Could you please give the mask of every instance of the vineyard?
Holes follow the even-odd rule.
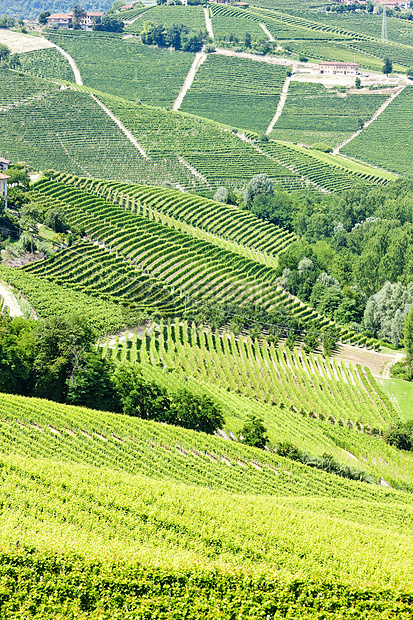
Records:
[[[142,44],[134,37],[123,40],[117,36],[90,37],[88,32],[85,36],[76,36],[50,32],[48,38],[68,52],[74,59],[81,73],[83,82],[86,86],[134,101],[139,101],[171,109],[195,56],[188,52],[176,52],[172,53],[168,50]]]
[[[286,102],[281,116],[277,122],[271,134],[274,139],[296,142],[305,142],[309,144],[320,142],[335,146],[343,141],[359,129],[361,123],[365,123],[386,100],[388,95],[373,92],[364,94],[355,92],[340,92],[333,88],[327,88],[321,84],[290,81]]]
[[[287,292],[276,282],[274,269],[277,265],[277,254],[284,251],[296,237],[272,225],[263,223],[238,208],[168,190],[142,186],[133,186],[79,178],[57,172],[55,181],[39,180],[31,194],[31,201],[44,207],[64,208],[69,225],[100,246],[82,244],[24,268],[25,275],[9,269],[4,278],[28,295],[39,315],[49,315],[54,304],[43,300],[44,285],[35,290],[38,277],[45,278],[58,286],[68,286],[83,294],[90,294],[121,305],[120,313],[124,322],[152,314],[164,317],[182,315],[183,307],[197,316],[204,305],[211,307],[218,303],[254,304],[264,309],[285,312],[302,326],[319,331],[327,329],[331,322]],[[378,343],[347,328],[339,328],[340,340],[374,348]],[[221,227],[223,217],[231,224]],[[122,315],[122,306],[132,307]],[[98,329],[104,333],[111,330]]]
[[[412,145],[409,139],[409,128],[411,124],[411,108],[413,100],[413,87],[406,87],[392,102],[373,124],[345,146],[343,150],[348,156],[382,166],[399,173],[407,175],[411,174],[411,164],[413,156]]]
[[[211,119],[224,124],[258,133],[262,133],[268,126],[277,108],[280,93],[286,77],[288,67],[272,66],[265,63],[257,63],[250,60],[213,55],[209,55],[206,62],[200,68],[181,106],[181,110]]]
[[[19,59],[21,64],[21,70],[28,73],[48,79],[57,79],[69,82],[74,82],[74,74],[68,62],[59,51],[54,48],[48,48],[43,50],[38,50],[34,52],[29,52],[20,55]]]
[[[285,305],[298,317],[317,318],[316,313],[288,294],[274,282],[275,278],[273,269],[240,254],[227,250],[199,237],[195,237],[170,226],[167,219],[163,223],[156,220],[154,211],[138,200],[127,200],[126,208],[117,206],[83,191],[55,182],[44,182],[36,185],[40,194],[58,201],[64,208],[71,227],[84,230],[89,237],[98,242],[111,252],[115,252],[119,259],[135,266],[140,271],[155,278],[160,286],[165,285],[172,291],[179,291],[180,295],[189,296],[192,300],[222,302],[230,299],[239,303],[251,302],[270,308],[280,304]],[[91,279],[99,289],[102,285],[97,272],[91,266]],[[27,268],[31,273],[41,273],[43,262]],[[274,231],[282,237],[282,231],[274,227]],[[263,239],[262,250],[268,247]],[[319,325],[328,323],[324,318]],[[89,267],[83,266],[88,274]],[[264,236],[267,229],[263,226]]]
[[[148,8],[142,16],[131,24],[127,26],[126,30],[127,34],[141,34],[145,20],[155,24],[161,24],[166,27],[170,27],[174,24],[183,24],[191,30],[205,30],[205,20],[203,10],[201,6],[173,6],[162,5]],[[122,19],[124,19],[124,12],[122,12]]]
[[[209,6],[214,35],[214,40],[218,42],[224,42],[234,37],[242,44],[245,40],[245,36],[248,31],[252,41],[256,42],[268,39],[259,24],[259,20],[255,18],[248,12],[224,5],[212,3]]]
[[[114,11],[125,23],[124,33],[47,29],[21,40],[19,64],[0,63],[0,156],[27,165],[31,186],[10,184],[8,209],[1,212],[3,225],[24,232],[16,243],[3,237],[1,267],[0,316],[0,368],[3,388],[15,393],[0,393],[0,618],[15,620],[254,620],[411,620],[413,605],[413,451],[392,445],[390,432],[400,440],[405,428],[395,426],[411,418],[410,383],[389,376],[391,363],[404,357],[401,349],[389,352],[383,331],[365,328],[369,292],[364,257],[388,269],[378,247],[389,229],[397,242],[396,221],[385,219],[411,198],[409,178],[413,156],[410,131],[413,89],[404,73],[413,65],[413,21],[389,15],[389,44],[381,43],[381,16],[336,3],[334,12],[309,0],[279,0],[276,7],[259,0],[253,6],[160,4]],[[145,23],[205,32],[210,16],[213,32],[201,55],[141,43]],[[361,90],[347,78],[320,76],[309,60],[357,61],[363,71]],[[382,113],[334,155],[317,142],[336,147],[358,131],[392,95],[400,91]],[[394,325],[409,312],[409,275],[390,300],[405,296],[406,308],[395,310]],[[274,181],[266,197],[247,183],[260,172]],[[385,55],[404,76],[386,78],[381,72]],[[75,79],[69,61],[49,41],[71,54],[83,80]],[[400,247],[408,247],[410,219],[400,226]],[[0,28],[0,45],[7,37],[17,45],[20,33]],[[220,422],[204,426],[208,406]],[[23,166],[9,172],[19,178],[26,174]],[[33,239],[43,254],[27,249]],[[19,305],[24,317],[10,319]],[[385,292],[371,298],[377,307]],[[55,399],[28,398],[17,393]]]

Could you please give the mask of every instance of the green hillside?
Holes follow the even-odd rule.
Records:
[[[270,136],[275,139],[294,142],[304,142],[310,145],[319,142],[334,146],[339,144],[359,129],[361,124],[370,119],[373,114],[386,100],[389,95],[378,92],[367,92],[365,95],[363,91],[340,92],[333,87],[327,88],[321,84],[296,82],[292,81],[289,86],[286,103],[281,114]]]
[[[181,109],[185,111],[246,130],[262,133],[268,126],[277,108],[280,93],[286,77],[288,67],[278,67],[243,59],[209,55],[206,62],[201,66],[189,91],[184,99]]]
[[[127,34],[141,34],[145,22],[148,21],[154,24],[161,24],[168,27],[174,24],[183,24],[191,30],[205,30],[205,19],[203,10],[201,6],[173,6],[161,5],[152,7],[145,11],[144,15],[140,18],[127,25],[126,30]]]
[[[381,43],[381,8],[292,0],[258,0],[252,6],[160,4],[112,10],[126,23],[123,33],[58,29],[24,23],[32,38],[0,26],[0,158],[10,159],[7,202],[0,198],[0,620],[410,620],[413,616],[413,461],[412,408],[413,310],[411,91],[405,69],[413,66],[413,29],[410,9],[388,9],[389,43]],[[165,33],[147,46],[148,21],[161,31],[209,32],[199,53],[176,51]],[[359,62],[362,89],[353,76],[322,76],[312,63],[321,60]],[[36,17],[42,10],[61,11],[72,8],[57,0],[49,6],[14,0],[5,8],[0,0],[0,11]],[[70,55],[69,59],[56,48],[22,51],[47,44],[38,35],[47,37]],[[382,74],[384,57],[393,61],[393,75]],[[359,130],[336,154],[328,153]],[[398,92],[381,114],[376,112]],[[8,39],[11,54],[1,46]]]
[[[134,37],[122,40],[121,36],[93,36],[89,33],[78,35],[49,32],[47,34],[49,39],[67,51],[74,59],[81,73],[83,82],[86,86],[134,101],[138,101],[171,109],[195,56],[188,52],[171,52],[166,49],[143,45]]]
[[[411,107],[413,99],[413,87],[406,87],[393,101],[373,124],[344,147],[343,151],[348,155],[378,165],[386,167],[396,172],[407,175],[411,174],[412,145],[408,138],[411,119]]]
[[[219,439],[143,421],[17,397],[1,397],[2,503],[1,526],[2,566],[9,576],[2,600],[3,610],[23,609],[26,617],[50,617],[59,612],[66,616],[76,609],[86,617],[135,617],[144,610],[148,617],[174,607],[177,617],[226,617],[235,610],[243,617],[260,617],[263,610],[293,618],[297,611],[301,617],[364,618],[408,617],[410,612],[410,572],[411,508],[407,494],[369,484],[342,480],[282,458]],[[381,553],[378,558],[376,540],[380,540]],[[49,596],[57,588],[60,596]],[[187,595],[180,601],[182,588]]]

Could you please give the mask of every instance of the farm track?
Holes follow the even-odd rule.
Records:
[[[84,84],[83,83],[80,72],[74,60],[70,54],[68,53],[62,48],[56,44],[55,43],[51,43],[51,45],[57,49],[68,61],[71,67],[74,74],[76,84],[81,86]]]
[[[348,367],[350,363],[355,367],[358,363],[363,367],[369,368],[373,376],[377,378],[390,378],[390,370],[394,363],[404,358],[404,353],[397,351],[390,353],[382,353],[369,350],[355,346],[339,343],[337,352],[332,356],[339,361],[343,361]]]
[[[263,31],[265,33],[268,38],[269,42],[275,42],[275,39],[264,23],[261,23],[259,24]]]
[[[10,313],[10,317],[16,317],[23,316],[23,313],[20,307],[16,298],[9,288],[4,282],[0,281],[0,294],[4,299],[4,303],[9,309]]]
[[[91,93],[89,94],[92,98],[103,110],[118,126],[129,140],[138,150],[144,159],[148,160],[150,159],[145,151],[133,135],[121,122],[103,103],[101,103],[97,97]]]
[[[210,39],[214,39],[214,35],[213,31],[212,22],[208,12],[208,8],[204,7],[205,21],[206,25],[206,29],[208,33],[208,35],[212,38]]]
[[[177,111],[180,107],[185,96],[187,92],[191,86],[197,72],[200,66],[204,63],[207,58],[207,54],[201,51],[197,53],[193,62],[186,77],[183,85],[172,107],[172,110]]]
[[[287,77],[284,84],[280,95],[280,99],[277,108],[276,112],[272,120],[265,133],[268,135],[271,133],[277,121],[281,115],[285,104],[288,92],[289,85],[292,77]]]
[[[364,124],[363,128],[358,130],[348,138],[337,146],[333,151],[333,155],[337,155],[340,154],[340,149],[345,146],[361,133],[375,121],[381,114],[392,102],[405,88],[405,86],[401,86],[397,88],[392,94],[378,109],[368,121]]]

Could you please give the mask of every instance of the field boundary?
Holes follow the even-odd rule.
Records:
[[[207,58],[207,54],[202,51],[197,53],[193,62],[186,77],[182,87],[172,107],[172,111],[177,111],[180,107],[187,92],[190,88],[197,72],[201,65],[205,62]]]

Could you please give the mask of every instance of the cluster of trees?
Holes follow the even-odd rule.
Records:
[[[16,52],[12,54],[9,48],[4,44],[0,44],[0,66],[4,68],[10,68],[15,69],[21,66],[19,56]]]
[[[177,50],[192,52],[197,52],[201,50],[204,43],[208,36],[207,32],[202,30],[196,31],[192,30],[184,24],[173,24],[169,27],[162,24],[156,24],[146,21],[143,26],[143,30],[141,34],[142,43],[149,45],[157,45],[160,47],[171,47]]]
[[[95,17],[93,21],[92,30],[95,31],[115,32],[122,33],[124,28],[124,23],[120,16],[112,14],[104,14],[103,18],[99,17]]]
[[[325,9],[328,12],[336,12],[338,13],[359,11],[362,10],[362,5],[356,2],[355,3],[345,4],[331,4],[326,6]],[[372,2],[368,1],[366,4],[365,11],[369,13],[372,13],[374,9],[374,6]]]
[[[281,442],[276,446],[276,451],[279,455],[301,463],[308,466],[345,478],[362,481],[373,484],[377,483],[373,477],[362,470],[355,469],[347,465],[343,465],[336,461],[332,455],[325,453],[320,457],[310,455],[306,452],[299,449],[289,442]]]
[[[4,15],[0,17],[0,29],[5,29],[12,28],[14,27],[16,22],[14,18],[6,15]]]
[[[18,318],[11,319],[0,314],[0,391],[36,397],[103,410],[111,411],[181,426],[209,433],[224,425],[224,421],[221,409],[210,397],[183,389],[170,393],[162,386],[153,381],[146,381],[138,364],[123,363],[118,365],[99,356],[94,345],[96,336],[85,320],[77,316],[57,316],[42,322]]]
[[[279,283],[320,312],[339,322],[370,335],[382,337],[395,344],[400,344],[403,322],[409,310],[410,297],[406,290],[413,277],[413,180],[400,179],[383,187],[357,186],[338,195],[323,195],[305,190],[288,193],[278,187],[265,175],[257,175],[245,187],[242,204],[257,216],[296,233],[299,238],[280,258],[277,273]],[[396,289],[388,282],[401,284]]]

